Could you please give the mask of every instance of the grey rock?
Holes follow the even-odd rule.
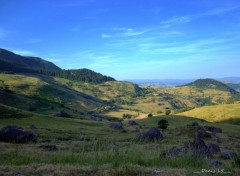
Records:
[[[163,136],[160,130],[156,127],[151,127],[147,132],[143,133],[142,132],[139,136],[138,134],[138,139],[145,140],[150,140],[148,141],[157,140],[162,140],[163,138]]]
[[[199,126],[198,122],[192,122],[191,126]]]
[[[108,126],[111,128],[121,130],[119,129],[123,129],[122,124],[123,123],[114,122],[116,123],[110,123]]]
[[[238,154],[234,151],[230,150],[226,151],[225,151],[221,153],[221,158],[225,159],[229,159],[233,158]]]
[[[210,166],[216,167],[220,167],[224,165],[222,162],[215,160],[216,161],[212,161],[210,164]]]
[[[47,151],[57,151],[58,149],[56,145],[52,145],[48,144],[50,145],[42,145],[39,147]]]
[[[210,126],[204,126],[204,128],[208,131],[216,133],[222,133],[222,129],[216,127]]]
[[[0,141],[9,142],[23,143],[30,142],[35,142],[37,141],[37,137],[32,132],[28,131],[24,131],[22,127],[16,126],[4,126],[0,131]]]
[[[216,144],[212,143],[208,143],[207,146],[207,150],[212,154],[213,154],[217,153],[221,151],[219,146]]]
[[[133,120],[129,120],[128,123],[128,124],[132,126],[137,125],[139,124],[137,122]]]

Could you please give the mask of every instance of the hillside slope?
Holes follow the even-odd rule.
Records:
[[[54,64],[43,59],[38,57],[31,57],[21,56],[7,50],[3,49],[0,48],[0,70],[11,71],[24,70],[25,68],[26,72],[28,70],[43,69],[56,70],[60,70],[60,68],[55,65]]]
[[[192,110],[177,114],[180,115],[185,116],[198,118],[206,120],[212,122],[227,121],[225,120],[239,119],[240,121],[240,104],[226,104],[222,105],[206,106],[204,107],[196,108]]]

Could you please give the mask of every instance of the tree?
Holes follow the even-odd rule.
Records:
[[[159,121],[158,122],[158,128],[164,129],[163,130],[167,128],[168,126],[169,125],[167,120],[163,119]]]
[[[171,110],[170,109],[166,109],[165,114],[165,115],[169,115],[171,112]]]

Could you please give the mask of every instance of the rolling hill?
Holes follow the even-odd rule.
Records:
[[[196,108],[192,110],[177,114],[179,115],[197,118],[206,120],[210,122],[218,122],[230,120],[238,119],[238,122],[240,122],[240,104],[225,104],[221,105],[207,106],[204,107]]]
[[[77,81],[86,82],[100,83],[110,81],[115,81],[115,79],[111,77],[100,74],[88,69],[66,70],[62,69],[50,62],[38,57],[31,57],[21,56],[13,53],[13,52],[3,49],[0,48],[0,71],[5,72],[28,73],[37,73],[52,76],[64,78]]]

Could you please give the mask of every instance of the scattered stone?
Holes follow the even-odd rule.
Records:
[[[136,126],[134,130],[131,131],[134,133],[139,133],[140,131],[141,130],[137,127]]]
[[[39,147],[47,151],[57,151],[58,150],[56,146],[57,145],[42,145]]]
[[[222,140],[219,138],[217,138],[217,142],[220,143],[222,143]]]
[[[163,138],[163,136],[159,129],[156,127],[151,127],[147,132],[143,133],[142,133],[139,135],[138,136],[139,139],[144,140],[151,140],[149,141],[154,140],[162,140]]]
[[[167,157],[178,157],[185,156],[187,154],[188,150],[186,146],[173,146],[173,147],[166,151],[162,151],[164,152],[160,155],[162,156]]]
[[[240,143],[238,143],[234,146],[237,148],[240,148]]]
[[[36,125],[33,124],[29,127],[32,129],[37,129]]]
[[[133,125],[138,125],[138,123],[137,122],[133,120],[129,120],[128,123],[130,125],[135,126]]]
[[[111,123],[107,126],[111,127],[109,128],[120,129],[118,130],[123,129],[122,124],[123,123],[119,123],[117,122],[115,123]]]
[[[198,131],[198,134],[200,138],[211,138],[211,134],[208,132],[206,132],[204,128],[200,128],[196,131]]]
[[[153,171],[153,173],[158,174],[162,173],[161,172],[161,171],[156,169],[156,170]]]
[[[204,126],[204,128],[208,131],[216,133],[222,133],[222,129],[211,126]]]
[[[235,151],[229,150],[230,151],[225,151],[221,153],[221,158],[226,159],[230,159],[236,156],[237,155]]]
[[[216,167],[220,167],[223,166],[223,163],[219,161],[215,160],[214,162],[213,160],[210,164],[210,166]]]
[[[196,131],[195,133],[194,140],[193,142],[189,142],[185,144],[185,148],[186,146],[190,151],[190,153],[194,156],[202,156],[211,157],[212,155],[207,149],[207,147],[205,143],[202,139],[201,134],[200,135],[199,131]]]
[[[219,146],[216,144],[212,143],[208,143],[207,146],[207,150],[211,153],[209,154],[213,154],[217,153],[221,151]]]
[[[22,127],[16,126],[4,126],[0,131],[0,141],[9,142],[23,143],[30,142],[35,142],[37,141],[37,137],[32,132],[28,131],[24,131]]]
[[[192,122],[191,126],[199,126],[198,122]]]

